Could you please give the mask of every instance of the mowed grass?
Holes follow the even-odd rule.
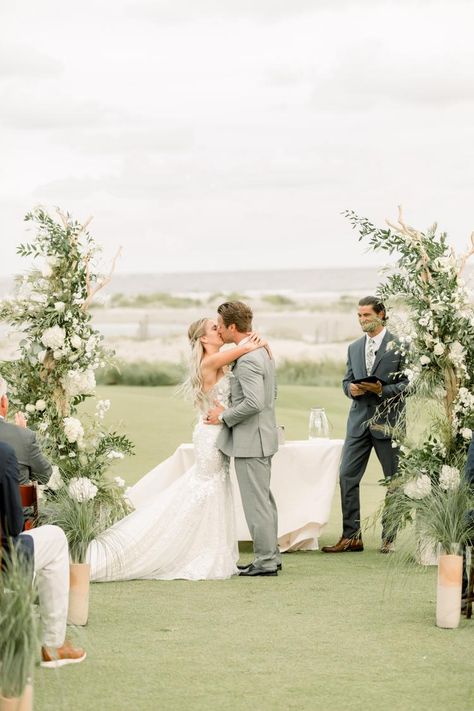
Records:
[[[474,623],[463,619],[459,630],[440,630],[434,626],[436,570],[396,568],[378,552],[378,531],[365,537],[366,552],[333,556],[307,551],[283,556],[283,571],[277,578],[239,579],[218,582],[144,581],[92,585],[89,625],[70,633],[88,649],[86,663],[54,672],[38,669],[35,675],[36,710],[88,709],[192,711],[261,709],[270,711],[327,709],[333,711],[474,708],[474,689],[472,679],[472,648]],[[112,399],[110,422],[120,421],[137,446],[137,456],[119,463],[112,471],[132,484],[184,441],[189,441],[194,419],[190,406],[175,397],[173,388],[100,388],[100,396]],[[309,407],[325,407],[333,427],[332,436],[343,437],[348,402],[338,389],[281,386],[278,401],[278,421],[285,426],[287,439],[306,439]],[[376,484],[381,475],[377,462],[372,461],[361,486],[363,513],[369,516],[381,500],[384,491]],[[340,534],[340,507],[337,491],[330,520],[320,543],[333,542]],[[247,561],[252,556],[246,544],[242,557]]]

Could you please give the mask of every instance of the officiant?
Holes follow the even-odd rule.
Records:
[[[349,346],[346,373],[343,380],[343,389],[346,396],[352,401],[347,422],[347,430],[340,468],[340,483],[343,524],[342,536],[335,545],[321,548],[324,553],[335,553],[363,551],[359,486],[366,469],[371,451],[375,450],[386,480],[390,480],[396,473],[398,464],[398,447],[392,436],[390,428],[401,424],[404,414],[404,401],[403,392],[409,382],[403,372],[403,363],[398,340],[386,327],[388,319],[384,304],[376,296],[366,296],[358,302],[358,320],[364,335]],[[394,531],[390,530],[383,516],[381,553],[388,553],[393,549]]]

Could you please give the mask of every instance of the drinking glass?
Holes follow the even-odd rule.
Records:
[[[311,408],[309,419],[309,439],[325,438],[329,438],[329,424],[324,408]]]

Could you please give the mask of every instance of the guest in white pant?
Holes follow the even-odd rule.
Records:
[[[15,452],[8,444],[0,442],[0,523],[2,534],[1,547],[7,550],[13,545],[34,563],[34,571],[38,588],[40,615],[42,626],[42,658],[41,665],[47,667],[56,667],[83,661],[86,655],[83,649],[75,648],[65,639],[66,631],[69,590],[69,556],[67,540],[63,531],[58,526],[46,525],[21,533],[23,525],[23,512],[20,499],[18,480],[18,467]]]

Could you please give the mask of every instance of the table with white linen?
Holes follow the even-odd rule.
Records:
[[[302,441],[287,441],[273,457],[271,487],[278,509],[278,533],[280,549],[286,551],[318,549],[318,539],[322,529],[329,519],[332,501],[338,478],[339,466],[344,441],[339,439],[314,439]],[[179,446],[172,456],[161,463],[130,488],[127,494],[136,509],[148,504],[194,464],[194,445],[185,443]],[[231,477],[233,488],[238,539],[244,541],[251,539],[242,508],[241,498],[233,464],[231,464]]]

